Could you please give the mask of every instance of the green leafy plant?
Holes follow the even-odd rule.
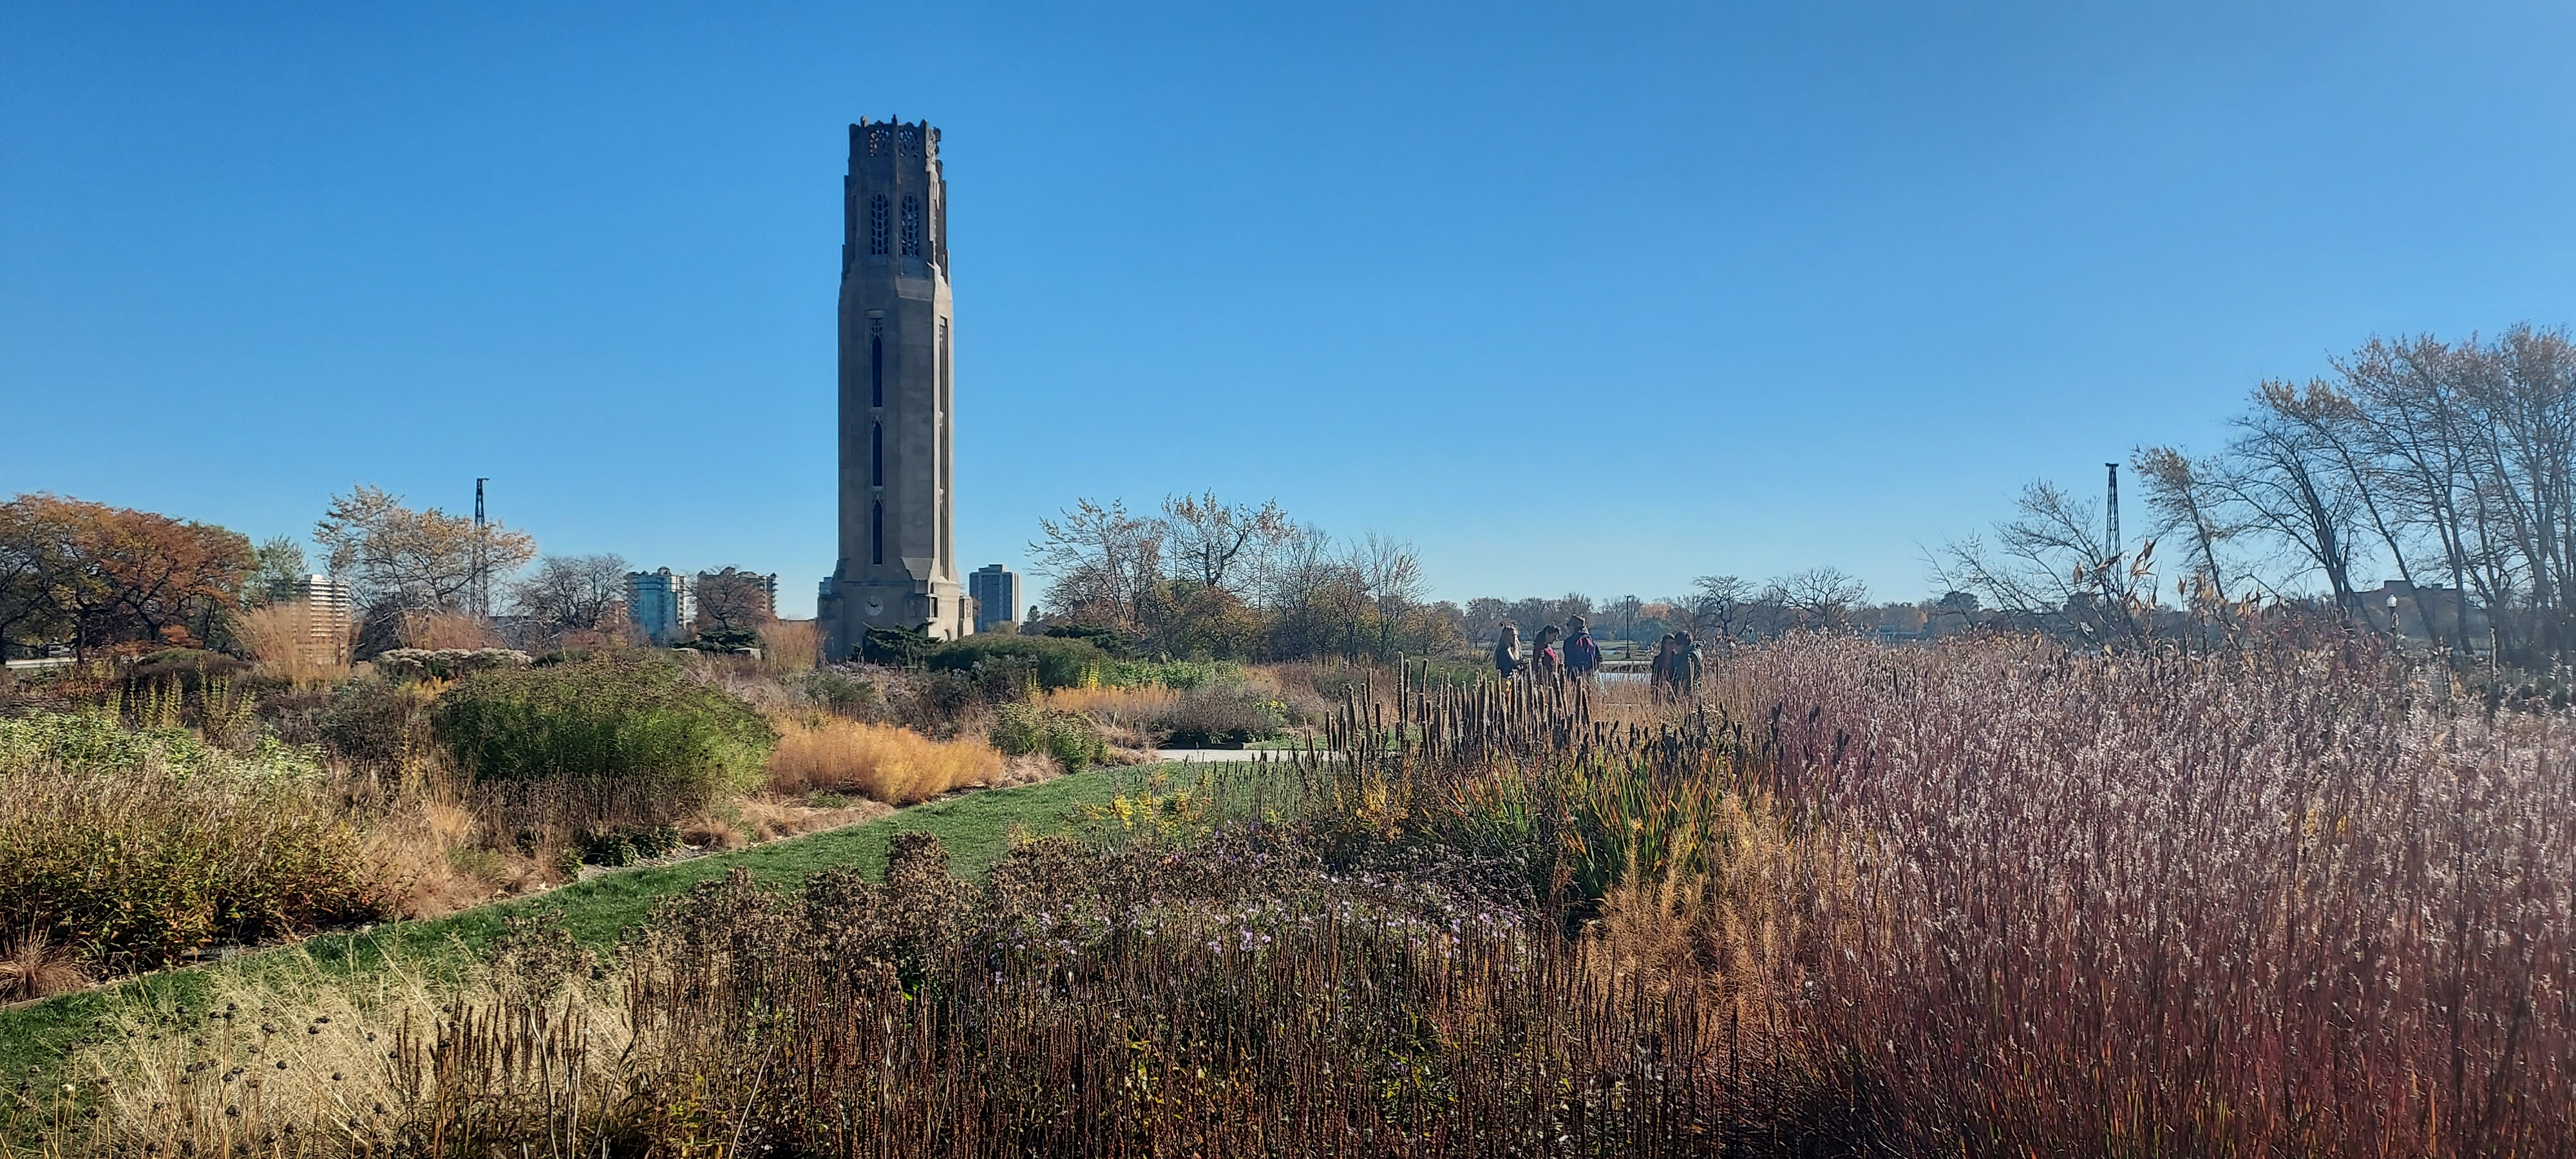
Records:
[[[776,737],[766,720],[749,706],[716,688],[686,680],[676,666],[642,653],[606,653],[586,660],[542,667],[491,670],[469,677],[441,696],[432,715],[433,728],[466,775],[479,781],[571,781],[616,788],[629,799],[642,789],[663,821],[686,817],[725,796],[758,785]]]
[[[364,854],[361,836],[340,811],[313,755],[263,736],[247,754],[212,746],[187,729],[129,729],[107,714],[41,714],[0,720],[0,927],[52,930],[57,940],[112,970],[161,965],[217,942],[254,940],[382,914],[385,894]]]
[[[804,682],[804,691],[817,705],[837,715],[858,720],[873,720],[883,713],[886,704],[883,692],[875,682],[826,669],[811,673]]]
[[[1105,762],[1107,746],[1097,727],[1087,718],[1078,714],[1014,703],[1000,707],[989,738],[996,749],[1013,756],[1041,752],[1057,760],[1069,772]]]
[[[926,655],[925,662],[933,670],[968,671],[991,666],[1002,659],[1018,659],[1034,665],[1038,686],[1048,689],[1084,686],[1101,682],[1111,657],[1089,641],[1057,637],[981,635],[940,644]]]

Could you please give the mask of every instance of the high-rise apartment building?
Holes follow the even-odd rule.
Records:
[[[1019,577],[996,562],[969,574],[969,593],[976,606],[974,625],[976,632],[988,631],[995,623],[1016,622],[1020,590]]]
[[[307,576],[297,584],[297,597],[304,609],[305,650],[315,663],[331,664],[348,662],[353,612],[353,590],[348,581],[315,572]]]
[[[697,612],[694,584],[691,577],[663,567],[651,572],[629,572],[626,577],[629,618],[655,643],[669,643],[686,637],[694,628]]]

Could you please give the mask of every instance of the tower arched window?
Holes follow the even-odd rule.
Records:
[[[902,254],[908,257],[919,257],[921,250],[921,226],[919,200],[915,195],[907,194],[903,197],[901,230]]]
[[[871,198],[869,214],[869,253],[874,256],[888,254],[889,230],[887,198],[882,194],[877,194]]]
[[[872,424],[872,462],[871,479],[872,485],[883,486],[885,481],[883,456],[884,444],[882,423]]]
[[[871,531],[871,542],[872,564],[883,565],[885,561],[884,540],[884,509],[882,501],[872,502]]]
[[[884,368],[882,335],[872,335],[870,358],[871,406],[882,407],[884,403]]]

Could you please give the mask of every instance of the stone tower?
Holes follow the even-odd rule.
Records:
[[[822,584],[817,612],[830,660],[848,659],[870,627],[922,627],[938,640],[970,634],[975,615],[960,586],[952,549],[952,327],[944,185],[938,153],[939,133],[927,124],[863,121],[850,127],[850,154],[844,192],[845,229],[839,316],[839,557],[835,573]]]

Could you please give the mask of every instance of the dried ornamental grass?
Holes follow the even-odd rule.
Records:
[[[853,794],[892,804],[912,804],[959,788],[993,783],[1004,772],[1004,757],[981,737],[938,742],[901,727],[821,717],[776,719],[780,740],[769,761],[769,791],[790,796],[825,791]]]
[[[30,929],[0,942],[0,1003],[46,998],[92,986],[94,979],[81,963],[77,948],[55,941],[46,930]]]

